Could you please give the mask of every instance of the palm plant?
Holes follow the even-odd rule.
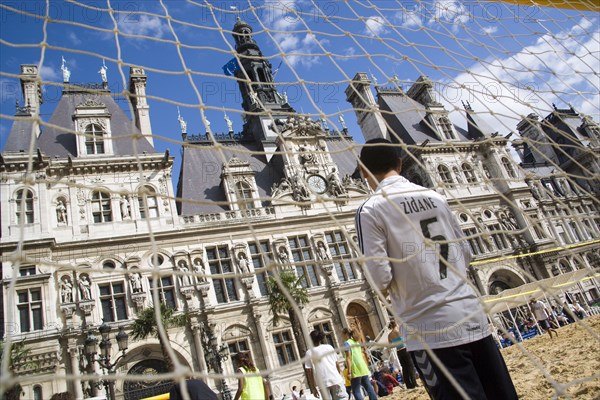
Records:
[[[305,354],[307,350],[307,346],[302,333],[300,322],[288,298],[284,293],[282,286],[287,291],[297,306],[301,307],[305,305],[309,302],[308,290],[300,284],[306,278],[303,276],[297,277],[293,270],[289,269],[284,269],[279,272],[279,276],[281,287],[278,283],[276,278],[272,276],[267,280],[268,290],[268,299],[271,313],[273,314],[273,325],[277,325],[281,318],[281,315],[287,315],[289,319],[295,339],[298,344],[298,349],[301,355]]]
[[[150,336],[158,338],[162,352],[166,365],[168,371],[174,371],[174,364],[167,351],[167,344],[163,342],[161,337],[158,333],[158,325],[155,316],[155,311],[154,307],[148,307],[141,312],[135,320],[132,326],[132,337],[134,340],[145,339]],[[163,304],[160,304],[160,312],[161,322],[165,329],[166,336],[169,343],[168,329],[172,327],[180,327],[189,326],[189,316],[187,313],[176,315],[174,309]]]

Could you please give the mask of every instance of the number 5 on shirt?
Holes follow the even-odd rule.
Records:
[[[448,243],[440,243],[439,271],[441,280],[447,278],[447,267],[446,265],[449,249]],[[434,241],[439,241],[446,242],[446,238],[442,235],[437,235],[431,238],[431,234],[429,230],[429,225],[437,222],[437,218],[433,217],[428,219],[422,220],[420,222],[421,229],[423,234],[425,238],[428,238]]]

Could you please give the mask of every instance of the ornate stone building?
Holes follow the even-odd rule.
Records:
[[[269,370],[273,393],[279,397],[304,381],[297,344],[288,319],[274,326],[269,309],[266,284],[270,269],[285,266],[295,269],[311,299],[301,311],[309,328],[321,327],[334,347],[341,344],[340,330],[348,325],[374,338],[388,322],[387,312],[366,283],[355,253],[354,211],[368,193],[365,184],[356,178],[356,145],[341,118],[342,131],[330,130],[325,123],[298,114],[274,85],[270,63],[264,58],[248,24],[238,20],[233,31],[241,66],[236,72],[247,117],[241,132],[235,132],[227,116],[228,132],[187,135],[187,124],[180,118],[183,138],[181,171],[176,190],[172,182],[173,156],[154,150],[144,69],[130,67],[130,90],[134,121],[129,120],[105,84],[72,85],[65,72],[62,96],[48,124],[42,130],[35,121],[42,99],[35,64],[21,67],[24,106],[19,108],[0,162],[3,335],[25,343],[35,364],[17,366],[17,374],[37,376],[23,385],[27,398],[43,398],[68,389],[80,399],[100,392],[79,374],[104,371],[84,355],[86,333],[103,323],[128,330],[139,312],[157,301],[191,317],[190,325],[168,331],[177,361],[194,372],[235,371],[231,355],[249,349],[261,370]],[[599,203],[582,182],[598,176],[598,125],[588,119],[576,125],[577,113],[558,110],[543,125],[562,131],[565,119],[585,154],[571,154],[558,168],[540,167],[540,160],[532,161],[525,131],[543,135],[532,115],[520,125],[524,163],[517,166],[507,150],[508,139],[492,129],[466,104],[466,127],[453,126],[443,106],[435,101],[430,80],[422,76],[409,90],[378,87],[376,101],[366,74],[358,73],[346,92],[363,130],[371,137],[387,137],[406,146],[404,175],[411,180],[444,193],[450,199],[476,258],[469,275],[484,295],[577,268],[598,267],[598,245],[591,243],[564,251],[556,246],[587,242],[600,238]],[[157,337],[131,343],[115,369],[121,375],[161,372],[166,368]],[[169,384],[117,378],[115,388],[117,399],[134,399],[166,391]],[[575,289],[583,301],[599,298],[595,281]],[[215,361],[221,347],[230,356],[219,365]],[[223,390],[222,381],[207,380],[217,390]],[[540,254],[532,257],[511,257],[531,252]],[[234,389],[235,378],[225,382]]]

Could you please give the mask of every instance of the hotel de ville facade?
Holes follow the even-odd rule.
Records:
[[[0,160],[2,283],[2,335],[27,346],[29,363],[17,364],[15,373],[24,378],[24,399],[47,399],[54,393],[68,391],[83,399],[103,391],[77,375],[103,370],[83,354],[87,332],[104,322],[112,327],[112,337],[120,326],[127,333],[138,313],[154,304],[152,285],[157,285],[158,301],[190,316],[187,327],[169,329],[170,342],[178,362],[195,372],[215,372],[214,354],[229,353],[219,366],[226,375],[234,373],[233,354],[249,349],[259,369],[274,371],[268,376],[276,399],[296,385],[305,386],[298,348],[288,319],[273,325],[267,295],[268,267],[287,264],[298,274],[311,299],[300,311],[309,328],[322,328],[334,346],[341,346],[341,329],[349,326],[374,339],[391,318],[365,280],[355,248],[354,212],[370,192],[356,174],[357,146],[341,118],[341,131],[297,113],[274,85],[270,63],[264,58],[248,24],[238,20],[233,29],[236,48],[242,60],[236,76],[253,82],[239,84],[247,117],[242,132],[228,132],[189,136],[183,120],[179,182],[172,182],[173,155],[154,150],[147,92],[153,85],[142,67],[130,67],[130,90],[134,121],[129,119],[105,84],[70,84],[66,75],[61,98],[47,124],[40,129],[33,118],[43,99],[36,65],[21,65],[20,76],[23,98]],[[549,116],[530,115],[517,126],[521,139],[513,143],[523,162],[517,164],[510,155],[508,132],[497,132],[466,103],[464,127],[451,123],[446,108],[436,101],[428,77],[419,77],[410,88],[372,86],[367,74],[359,72],[345,91],[365,138],[384,137],[406,145],[403,174],[407,179],[445,194],[453,208],[475,256],[468,276],[483,295],[579,269],[594,269],[599,267],[600,207],[598,202],[600,130],[598,124],[573,110],[556,108]],[[114,368],[119,375],[164,372],[165,364],[157,337],[133,342]],[[115,380],[116,399],[136,399],[167,391],[170,382]],[[590,280],[568,289],[582,303],[600,298],[597,282]],[[223,384],[211,378],[207,382],[218,392]],[[238,381],[227,379],[228,386],[234,391]],[[556,144],[573,144],[562,151]],[[153,282],[152,270],[161,271]]]

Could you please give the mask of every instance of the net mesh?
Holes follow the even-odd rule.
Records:
[[[346,326],[386,343],[388,319],[404,324],[379,291],[368,292],[369,273],[355,241],[354,211],[369,194],[366,185],[352,175],[365,137],[385,130],[402,151],[406,178],[444,193],[457,217],[474,257],[464,282],[476,289],[494,330],[516,342],[523,334],[513,328],[529,316],[525,305],[531,296],[556,304],[578,300],[594,315],[588,304],[598,298],[600,218],[598,199],[598,160],[600,104],[598,5],[594,2],[358,1],[267,0],[259,2],[126,2],[2,2],[2,66],[2,250],[4,338],[0,394],[20,383],[27,399],[67,391],[85,397],[109,391],[112,381],[118,398],[134,399],[169,390],[171,380],[202,378],[226,397],[240,376],[234,354],[249,350],[277,399],[294,385],[308,387],[302,368],[311,330],[320,327],[336,350],[342,350],[341,327]],[[129,350],[102,363],[85,356],[87,330],[95,332],[103,319],[130,332]],[[569,381],[561,380],[531,351],[517,341],[520,355],[546,378],[552,397],[571,394],[587,385],[598,395],[598,372],[585,373]],[[102,139],[105,97],[110,96],[121,110],[109,109],[112,126],[122,112],[131,128],[113,133],[112,144]],[[262,54],[238,54],[235,41],[250,37],[231,32],[238,19],[247,23]],[[156,306],[145,322],[151,335],[131,343],[133,322],[151,304],[173,306],[176,314]],[[249,60],[271,62],[269,74],[257,83],[248,67],[235,71]],[[271,135],[261,148],[242,132],[242,123]],[[58,147],[74,136],[80,151],[114,158],[78,157]],[[566,309],[591,342],[598,346],[598,331]],[[56,116],[67,92],[78,104],[72,115]],[[94,117],[91,130],[78,128],[77,121]],[[45,133],[55,131],[58,144],[43,142]],[[280,300],[278,325],[269,309]],[[151,129],[152,150],[140,140]],[[320,143],[306,139],[315,129],[320,132]],[[168,359],[173,365],[154,364],[143,361]],[[273,98],[259,96],[274,87]],[[45,102],[36,105],[38,87]],[[17,64],[38,66],[29,72]],[[298,178],[294,167],[308,172]],[[17,113],[9,110],[17,98]],[[291,269],[297,281],[284,274]],[[116,151],[129,142],[127,152]]]

